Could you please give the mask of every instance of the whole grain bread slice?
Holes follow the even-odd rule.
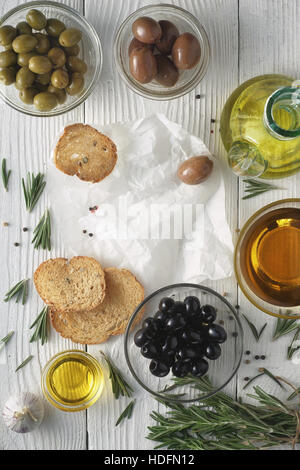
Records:
[[[75,175],[82,180],[94,183],[101,181],[113,171],[117,161],[117,148],[110,138],[99,132],[91,126],[78,123],[66,127],[56,146],[54,153],[54,161],[57,168],[68,175]]]
[[[50,259],[41,264],[34,273],[34,281],[37,292],[47,305],[56,310],[62,312],[72,311],[77,312],[84,310],[89,311],[100,305],[105,297],[105,293],[106,285],[104,272],[100,264],[95,259],[78,255],[70,260],[63,258]]]
[[[52,324],[56,331],[60,333],[62,337],[70,339],[75,343],[86,344],[99,344],[105,342],[112,336],[124,333],[129,320],[136,307],[141,303],[144,298],[144,288],[131,272],[125,269],[109,268],[104,270],[106,283],[106,295],[104,300],[101,305],[92,311],[60,313],[52,309],[50,315]],[[142,310],[138,320],[143,315]]]

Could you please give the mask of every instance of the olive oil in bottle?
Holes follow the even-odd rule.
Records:
[[[294,307],[300,305],[300,209],[290,207],[273,210],[261,216],[251,227],[246,234],[242,243],[240,256],[242,273],[250,289],[259,297],[265,301],[277,306],[288,307]]]
[[[43,390],[46,397],[53,405],[62,410],[67,411],[77,411],[85,409],[94,404],[100,396],[103,389],[104,382],[102,370],[98,362],[90,355],[82,351],[70,350],[57,355],[46,365],[43,375]]]

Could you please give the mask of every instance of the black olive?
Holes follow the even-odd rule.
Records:
[[[181,337],[184,342],[188,344],[199,343],[203,340],[204,336],[199,330],[197,330],[185,328],[181,333],[180,337]]]
[[[200,310],[200,315],[204,323],[212,323],[216,320],[217,314],[216,310],[213,306],[207,305],[203,306],[202,306]]]
[[[151,373],[156,376],[159,377],[164,377],[169,374],[170,370],[170,367],[162,362],[161,361],[153,360],[152,360],[149,367]]]
[[[149,338],[153,338],[156,337],[159,331],[162,327],[162,325],[160,321],[156,319],[149,317],[143,323],[143,328],[144,330],[145,328],[146,334]]]
[[[160,350],[159,349],[156,345],[157,344],[149,342],[145,344],[144,344],[141,349],[141,354],[145,357],[150,359],[154,359],[155,358],[160,354]]]
[[[166,311],[160,311],[160,310],[154,315],[154,319],[161,323],[161,327],[164,327],[166,322],[169,317],[169,313]]]
[[[203,322],[201,317],[199,313],[194,313],[188,317],[188,322],[191,326],[193,328],[197,330],[202,330],[203,326]]]
[[[206,371],[207,373],[209,367],[208,362],[204,359],[199,359],[194,361],[193,360],[191,371],[192,375],[199,378],[206,374]]]
[[[149,341],[149,340],[146,334],[146,330],[145,329],[141,329],[139,330],[138,330],[134,337],[134,344],[135,342],[136,346],[141,347],[147,342]]]
[[[161,312],[165,312],[169,311],[174,304],[175,302],[173,298],[167,297],[161,300],[159,305],[159,309]]]
[[[167,352],[162,354],[161,359],[161,361],[170,367],[172,367],[176,359],[174,351],[169,351]]]
[[[209,326],[207,335],[209,340],[213,341],[214,342],[221,343],[225,342],[227,338],[227,334],[223,327],[220,327],[222,326],[215,324],[213,324]]]
[[[179,301],[175,301],[173,305],[170,310],[173,313],[186,313],[186,304],[185,306],[184,302]]]
[[[198,298],[194,296],[188,296],[190,297],[186,297],[184,301],[186,308],[186,312],[189,314],[195,313],[199,312],[200,308],[200,302]]]
[[[145,319],[142,325],[143,328],[148,329],[153,323],[154,318],[150,317],[149,317]]]
[[[163,353],[171,351],[173,351],[175,352],[178,347],[178,343],[179,344],[177,336],[173,335],[170,335],[166,337],[163,343],[162,348]]]
[[[186,324],[186,319],[182,313],[174,313],[173,315],[172,313],[166,323],[166,328],[169,330],[178,330],[184,328]]]
[[[187,376],[191,370],[191,363],[188,361],[179,360],[177,361],[176,361],[172,368],[172,372],[174,376],[181,378],[183,378]]]
[[[199,349],[196,347],[189,346],[185,346],[181,348],[180,348],[177,353],[178,358],[183,359],[194,359],[198,357],[199,357]]]
[[[218,343],[211,343],[207,345],[205,349],[205,355],[208,359],[213,360],[217,360],[221,355],[221,349]]]

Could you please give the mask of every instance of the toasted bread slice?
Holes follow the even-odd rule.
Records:
[[[56,146],[54,153],[54,159],[56,167],[67,175],[75,175],[82,180],[94,183],[101,181],[111,173],[115,166],[117,161],[117,149],[114,143],[109,138],[90,126],[78,123],[66,127]]]
[[[72,311],[77,312],[84,310],[89,311],[100,305],[104,299],[106,286],[104,272],[100,264],[95,259],[83,256],[73,257],[70,261],[64,258],[51,259],[41,264],[34,273],[34,281],[37,292],[47,305],[56,310],[62,312]]]
[[[102,343],[108,340],[110,336],[117,335],[124,333],[129,320],[134,311],[144,298],[144,288],[130,271],[123,269],[109,268],[104,270],[106,282],[106,295],[102,304],[91,312],[84,312],[78,313],[74,312],[62,313],[52,310],[50,315],[53,327],[65,338],[70,338],[73,342],[83,344],[97,344]]]

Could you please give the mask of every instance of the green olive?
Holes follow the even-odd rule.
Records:
[[[7,86],[12,84],[15,82],[16,78],[16,73],[12,67],[8,67],[10,68],[2,68],[0,71],[0,81],[2,84]]]
[[[69,47],[64,47],[64,50],[67,56],[77,56],[79,54],[80,50],[80,48],[78,44],[73,45],[75,46]]]
[[[74,56],[69,56],[71,57],[68,57],[67,65],[69,70],[70,70],[73,72],[79,72],[83,74],[85,74],[87,71],[87,66],[85,62],[79,58]]]
[[[20,90],[19,96],[22,101],[26,104],[33,104],[34,98],[39,92],[36,88],[32,87],[31,87],[24,89]]]
[[[40,33],[35,33],[34,36],[37,39],[38,43],[35,49],[38,54],[47,54],[51,47],[50,42],[47,36],[47,35]]]
[[[9,25],[5,25],[1,27],[0,28],[0,45],[2,46],[6,46],[10,44],[14,40],[17,35],[17,30],[13,27]]]
[[[58,38],[49,36],[49,37],[51,48],[57,47],[61,48],[61,44],[60,46]]]
[[[59,20],[55,18],[51,18],[47,20],[46,30],[48,35],[53,37],[57,37],[57,39],[60,35],[66,28],[65,24]]]
[[[71,47],[78,43],[81,39],[82,37],[82,33],[78,29],[72,28],[70,28],[65,30],[60,34],[59,38],[59,42],[61,46],[66,47]]]
[[[69,85],[66,89],[67,93],[72,96],[79,94],[82,90],[84,86],[84,78],[82,74],[78,72],[74,72],[71,76],[70,84]]]
[[[49,58],[45,56],[34,56],[30,58],[29,63],[29,69],[33,72],[40,75],[43,74],[47,73],[51,71],[53,67],[51,62]]]
[[[22,35],[16,37],[13,42],[12,44],[13,50],[17,53],[24,53],[29,52],[34,50],[38,43],[37,39],[34,36],[26,34],[22,34]]]
[[[12,43],[9,44],[5,46],[3,46],[6,51],[11,50],[13,50],[12,45]]]
[[[58,104],[58,100],[55,94],[54,93],[46,92],[41,92],[43,93],[38,93],[34,98],[34,104],[37,109],[41,111],[49,111],[55,108]]]
[[[27,22],[23,21],[21,22],[19,22],[16,27],[18,34],[18,35],[27,34],[31,35],[32,33],[32,29]]]
[[[56,95],[59,104],[63,104],[66,100],[67,96],[66,91],[63,89],[59,89],[53,86],[54,85],[49,85],[48,90],[48,92],[53,93]]]
[[[37,75],[35,79],[35,82],[43,85],[48,85],[50,83],[51,79],[51,72],[47,72],[49,73],[41,74]]]
[[[11,50],[7,51],[0,52],[0,67],[8,67],[17,63],[17,54],[15,54],[15,52]]]
[[[54,47],[48,52],[48,57],[51,61],[54,69],[61,68],[65,65],[66,61],[66,55],[62,48]]]
[[[69,76],[67,72],[65,70],[61,69],[57,69],[52,73],[51,80],[51,84],[56,88],[63,89],[67,87],[69,83]]]
[[[16,78],[16,82],[19,89],[22,89],[30,87],[33,83],[35,79],[35,76],[33,72],[27,67],[22,67],[17,73]]]
[[[28,66],[30,58],[34,56],[36,56],[36,52],[32,51],[27,53],[22,53],[18,54],[17,62],[19,66],[23,67],[24,66]]]
[[[44,92],[46,92],[48,88],[49,85],[47,84],[45,85],[40,83],[36,81],[34,82],[34,86],[38,91],[39,93]]]
[[[26,18],[28,24],[34,29],[39,31],[45,28],[47,23],[47,20],[43,13],[35,9],[32,9],[27,13]]]

